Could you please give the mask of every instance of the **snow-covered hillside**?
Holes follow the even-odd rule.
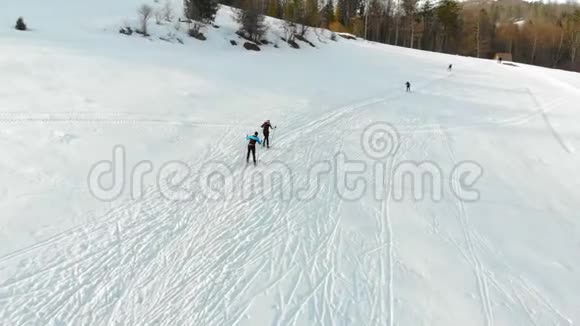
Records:
[[[222,7],[205,43],[182,35],[185,44],[160,41],[176,24],[151,25],[151,39],[118,34],[119,27],[136,24],[136,8],[145,1],[17,0],[0,4],[0,311],[0,325],[574,325],[580,323],[580,154],[580,74],[425,52],[339,38],[332,42],[329,32],[308,35],[316,49],[305,44],[297,51],[281,41],[280,22],[269,19],[268,40],[276,42],[255,53],[229,43],[238,39],[230,8]],[[246,135],[258,130],[265,118],[275,125],[271,149],[258,148],[259,166],[246,165]],[[273,183],[252,189],[251,174],[264,176]],[[32,31],[18,32],[11,27],[21,15]],[[100,188],[95,177],[106,170],[108,162],[115,166],[116,178],[104,173]],[[425,172],[434,177],[412,185],[408,180]],[[405,92],[405,81],[412,83],[412,93]],[[214,181],[209,188],[201,182],[209,178]],[[226,198],[208,198],[222,191]],[[177,13],[181,0],[172,4]],[[413,190],[425,198],[413,198]],[[111,194],[114,200],[99,200]]]

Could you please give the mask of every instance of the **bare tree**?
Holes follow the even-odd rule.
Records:
[[[173,21],[174,17],[173,8],[172,8],[170,0],[166,0],[162,8],[161,9],[162,16],[165,21],[169,22]]]
[[[256,0],[247,0],[242,3],[242,9],[239,9],[236,13],[236,20],[240,26],[240,32],[245,33],[247,37],[254,41],[259,41],[264,34],[266,29],[264,22],[264,16],[261,14],[262,10],[259,5],[255,4]]]
[[[301,36],[304,36],[308,31],[310,26],[314,26],[318,24],[318,9],[316,1],[308,0],[308,4],[303,0],[292,0],[285,3],[284,13],[283,17],[286,21],[285,32],[292,32]],[[295,36],[293,34],[289,40]]]
[[[173,28],[176,32],[180,32],[182,30],[182,26],[180,21],[176,21],[175,23],[174,21]]]
[[[197,21],[193,21],[189,24],[188,33],[189,35],[193,37],[198,37],[200,34],[201,36],[201,29],[203,26],[203,24]]]
[[[395,36],[394,45],[398,45],[399,41],[399,35],[401,19],[401,8],[400,1],[398,0],[397,1],[395,5]]]
[[[402,3],[402,8],[405,13],[410,32],[410,48],[414,48],[415,28],[415,17],[417,10],[417,0],[403,0]]]
[[[200,22],[204,24],[210,24],[215,20],[215,16],[219,8],[219,3],[215,0],[184,0],[184,13],[186,18]]]
[[[148,23],[151,18],[153,14],[153,9],[150,5],[143,4],[138,10],[139,18],[141,26],[141,30],[140,30],[143,35],[148,35],[147,31]]]
[[[163,14],[161,10],[162,9],[158,9],[154,11],[154,13],[155,21],[157,25],[161,25],[163,22]]]
[[[554,60],[552,67],[556,68],[558,64],[562,57],[562,50],[564,43],[566,32],[561,20],[559,20],[556,25],[558,26],[560,37],[559,35],[558,49],[557,47],[556,57]]]
[[[288,41],[293,41],[297,32],[298,26],[294,22],[288,21],[284,21],[283,25],[282,26],[284,34],[285,39]]]
[[[409,47],[488,58],[493,54],[499,52],[511,52],[515,61],[580,71],[580,6],[570,1],[543,2],[472,0],[465,1],[451,0],[326,0],[320,14],[322,25],[336,32],[341,31],[364,35],[367,39]],[[295,29],[297,34],[301,34],[301,25],[316,26],[303,19],[303,3],[309,4],[312,0],[284,0],[284,20],[294,23],[285,30]]]

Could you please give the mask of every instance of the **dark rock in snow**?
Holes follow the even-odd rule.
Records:
[[[244,48],[247,50],[255,51],[259,51],[261,50],[257,44],[249,42],[245,42],[244,44]]]
[[[151,35],[141,30],[137,29],[136,31],[135,29],[135,33],[142,35],[144,37],[148,37]]]
[[[204,35],[204,34],[193,28],[188,31],[189,36],[190,36],[199,40],[205,41],[207,39]]]
[[[119,30],[119,33],[130,36],[131,35],[133,34],[133,31],[131,27],[124,27]]]
[[[20,31],[24,31],[28,30],[27,26],[24,22],[23,18],[21,17],[20,16],[17,20],[15,27],[15,29]]]

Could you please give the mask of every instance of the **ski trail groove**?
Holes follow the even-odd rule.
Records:
[[[479,297],[482,304],[482,309],[484,314],[486,326],[493,326],[494,324],[493,308],[489,292],[489,289],[483,266],[477,254],[473,243],[471,227],[469,221],[469,216],[466,208],[462,200],[460,198],[456,199],[459,210],[459,217],[470,259],[473,263],[475,268],[476,279],[478,287]],[[448,153],[453,165],[457,165],[458,161],[451,143],[451,138],[441,125],[439,128],[440,133],[443,137],[443,141],[448,149]],[[456,194],[461,194],[461,187],[457,175],[452,180],[452,185]]]
[[[543,108],[537,98],[529,88],[527,88],[527,92],[530,97],[534,103],[544,122],[547,127],[550,131],[554,138],[565,151],[571,154],[575,152],[575,148],[567,142],[565,140],[562,136],[556,129],[551,122],[547,114],[547,110]]]

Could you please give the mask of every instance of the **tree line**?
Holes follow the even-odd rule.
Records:
[[[242,9],[237,18],[242,30],[256,37],[264,30],[263,21],[264,15],[286,20],[289,38],[295,35],[303,36],[309,27],[327,28],[335,32],[347,32],[371,41],[423,50],[491,59],[496,53],[512,53],[513,61],[549,67],[580,71],[580,60],[577,55],[580,48],[580,6],[576,3],[556,3],[528,2],[520,0],[472,0],[461,2],[454,0],[251,0],[224,0],[220,2]],[[215,3],[215,0],[184,0],[188,9],[191,3]]]

